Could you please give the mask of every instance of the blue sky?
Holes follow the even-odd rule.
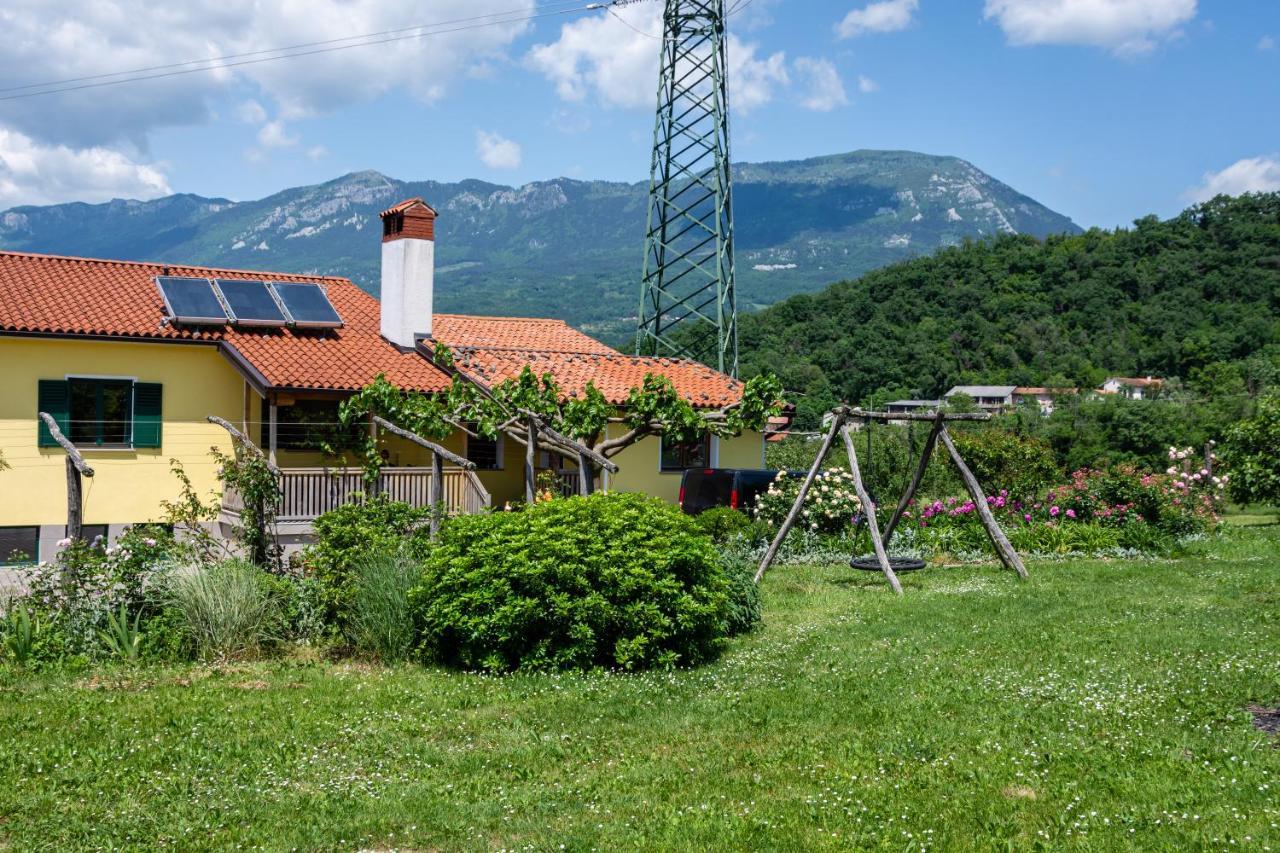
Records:
[[[660,2],[525,21],[518,18],[586,4],[532,0],[431,0],[418,9],[368,0],[193,1],[179,9],[117,0],[52,13],[38,0],[17,0],[0,12],[0,28],[16,34],[0,57],[0,87],[112,72],[492,13],[519,12],[498,25],[285,61],[0,102],[0,210],[13,204],[157,196],[170,191],[244,199],[366,168],[407,179],[481,178],[509,185],[559,176],[640,181],[647,176]],[[753,0],[730,19],[734,159],[793,159],[865,148],[898,148],[959,156],[1083,225],[1114,226],[1151,212],[1168,216],[1207,193],[1280,188],[1280,1],[1260,0]]]

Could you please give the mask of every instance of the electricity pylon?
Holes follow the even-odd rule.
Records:
[[[724,0],[666,0],[640,303],[636,345],[638,354],[695,357],[736,378],[738,370],[737,319],[736,305]]]

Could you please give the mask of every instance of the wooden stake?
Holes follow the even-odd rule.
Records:
[[[921,458],[910,482],[907,490],[902,496],[885,530],[884,541],[886,550],[906,509],[922,482],[936,445],[939,431],[942,427],[943,421],[941,412],[935,417],[934,423],[923,449]]]
[[[535,503],[536,496],[535,456],[537,445],[537,422],[532,416],[527,419],[526,432],[525,481],[526,503],[531,505]]]
[[[754,577],[755,584],[759,584],[775,558],[780,547],[801,512],[805,499],[820,468],[829,453],[836,436],[844,424],[846,415],[844,409],[838,409],[832,413],[833,420],[829,431],[825,437],[813,464],[803,482],[792,507],[763,558]]]
[[[66,453],[67,495],[67,538],[77,540],[82,536],[83,512],[82,477],[94,477],[94,471],[84,460],[78,448],[63,434],[54,418],[46,412],[39,412],[38,416],[45,424],[54,440]]]
[[[579,480],[579,495],[584,496],[590,496],[594,491],[594,468],[590,458],[584,453],[580,451],[578,460]]]
[[[847,453],[856,491],[862,504],[862,508],[868,527],[876,557],[895,594],[902,595],[903,591],[900,583],[889,561],[885,547],[880,535],[876,513],[876,506],[863,484],[854,444],[847,425],[840,429]]]
[[[432,469],[430,485],[429,503],[430,513],[430,534],[433,539],[437,537],[442,521],[443,493],[444,489],[443,460],[440,454],[432,452],[431,457],[431,465]]]
[[[997,522],[987,503],[985,494],[977,480],[962,458],[944,424],[939,432],[939,436],[966,485],[975,504],[988,534],[1001,560],[1007,567],[1015,570],[1022,579],[1028,578],[1028,573],[1019,556],[1012,546]]]

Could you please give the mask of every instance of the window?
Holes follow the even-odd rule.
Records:
[[[711,466],[711,438],[709,434],[693,442],[679,443],[669,442],[665,440],[661,440],[661,470],[665,472],[670,471],[681,471],[692,468],[705,468]]]
[[[161,444],[162,418],[162,386],[154,383],[143,383],[125,378],[70,377],[63,380],[40,380],[38,388],[38,412],[50,413],[63,434],[76,445],[88,448],[159,448]],[[39,426],[38,446],[53,447],[58,445],[42,420]]]
[[[340,451],[358,446],[361,431],[367,428],[362,424],[355,424],[345,429],[339,425],[339,400],[297,400],[293,405],[277,407],[277,449],[293,451],[325,451],[330,448]],[[270,448],[270,427],[269,418],[263,418],[260,447]]]
[[[93,544],[96,540],[100,540],[100,544],[105,547],[108,543],[108,525],[103,524],[99,525],[92,525],[84,524],[81,528],[81,538],[83,542]]]
[[[11,566],[35,563],[38,558],[38,550],[39,528],[35,526],[23,527],[0,527],[0,566]]]
[[[474,463],[479,470],[501,470],[503,466],[503,458],[501,436],[497,439],[489,439],[483,436],[475,437],[468,435],[466,441],[466,456],[468,460]],[[469,424],[467,429],[474,429],[474,425]]]

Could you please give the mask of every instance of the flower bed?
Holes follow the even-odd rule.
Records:
[[[797,526],[806,530],[819,533],[839,533],[847,529],[861,510],[861,503],[856,494],[852,476],[849,472],[834,468],[829,468],[818,473],[808,493]],[[799,492],[801,481],[781,470],[768,490],[759,497],[754,516],[777,530],[792,507]]]
[[[1177,465],[1162,474],[1143,473],[1129,465],[1106,470],[1082,469],[1073,473],[1069,482],[1050,489],[1040,498],[1028,501],[1016,500],[1005,491],[985,498],[994,515],[1017,549],[1034,553],[1097,552],[1116,548],[1150,552],[1166,551],[1180,538],[1211,531],[1217,526],[1223,498],[1224,479],[1211,476],[1207,469],[1191,471]],[[948,498],[920,504],[912,509],[915,546],[925,551],[958,553],[985,549],[985,537],[974,501]]]

